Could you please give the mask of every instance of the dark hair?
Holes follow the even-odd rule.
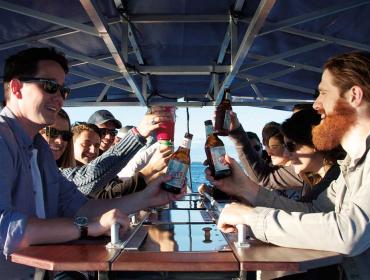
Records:
[[[311,103],[302,103],[298,104],[295,104],[292,109],[293,112],[297,112],[301,110],[308,109],[312,108],[313,104]]]
[[[260,140],[256,133],[249,131],[246,132],[249,139],[256,139],[260,144],[261,142]]]
[[[65,73],[68,73],[68,62],[64,54],[55,50],[55,48],[28,48],[30,49],[23,50],[7,58],[5,62],[3,74],[4,90],[4,96],[5,102],[9,97],[7,91],[8,84],[11,80],[15,78],[28,77],[33,77],[37,73],[38,69],[38,65],[39,61],[47,60],[51,60],[57,62],[63,69]]]
[[[321,120],[321,116],[312,108],[299,111],[295,113],[289,118],[284,121],[281,126],[282,133],[288,138],[293,141],[297,144],[306,145],[314,147],[312,140],[312,127],[318,125]]]
[[[90,131],[95,132],[100,138],[101,136],[100,131],[97,125],[89,123],[83,122],[77,122],[72,125],[73,140],[74,140],[84,131]]]
[[[73,142],[72,137],[71,139],[68,143],[66,149],[62,155],[57,161],[57,163],[58,167],[63,168],[75,167],[76,165],[74,154]],[[70,119],[66,111],[62,109],[58,112],[58,116],[68,121],[68,130],[71,131],[71,128]]]
[[[281,133],[280,129],[281,125],[279,123],[275,122],[270,122],[266,124],[265,125],[262,130],[262,138],[263,144],[267,147],[270,138],[275,137],[282,143],[284,143],[284,139],[282,134]]]
[[[339,88],[342,94],[348,90],[353,86],[356,85],[361,87],[364,93],[364,99],[368,102],[370,102],[370,53],[364,52],[350,52],[352,53],[347,53],[336,56],[330,59],[325,63],[324,68],[330,71],[334,78],[333,79],[334,84]]]
[[[312,108],[296,112],[289,118],[284,121],[281,126],[281,131],[285,136],[299,145],[305,145],[315,148],[312,139],[312,128],[320,123],[322,117]],[[332,164],[339,159],[344,159],[345,153],[341,146],[336,148],[329,151],[320,152],[324,155],[324,157],[327,161]]]

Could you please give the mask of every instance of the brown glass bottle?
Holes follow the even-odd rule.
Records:
[[[223,99],[220,104],[216,107],[215,130],[215,133],[221,136],[225,136],[229,135],[230,123],[230,111],[232,110],[231,103],[231,97],[229,89],[225,89]]]
[[[176,152],[174,152],[170,158],[166,174],[172,176],[171,180],[167,182],[162,184],[161,187],[165,190],[177,194],[181,192],[181,189],[185,182],[186,176],[190,163],[190,152],[191,142],[193,135],[189,133],[186,133],[181,144]]]
[[[220,179],[228,176],[232,173],[228,164],[224,162],[224,157],[226,153],[224,145],[220,138],[213,132],[212,120],[205,121],[206,134],[207,136],[205,144],[205,150],[207,158],[208,164],[210,168],[212,175],[215,179]]]

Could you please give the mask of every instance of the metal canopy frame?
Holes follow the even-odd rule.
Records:
[[[71,64],[70,74],[78,80],[70,85],[73,90],[84,89],[96,85],[102,85],[95,97],[83,97],[67,100],[65,106],[95,106],[99,105],[124,106],[148,106],[149,96],[156,96],[149,104],[174,104],[180,107],[184,106],[197,107],[218,105],[222,100],[224,89],[229,88],[233,91],[249,88],[255,96],[236,96],[233,100],[233,106],[256,106],[288,109],[294,103],[313,102],[316,87],[308,87],[287,82],[283,77],[302,71],[319,74],[322,70],[318,66],[291,60],[292,56],[303,55],[328,46],[338,46],[355,50],[370,51],[370,45],[301,29],[296,26],[357,8],[370,9],[370,0],[344,1],[338,4],[313,11],[276,22],[269,21],[269,14],[274,8],[275,0],[261,0],[252,17],[243,16],[246,0],[235,0],[233,6],[223,14],[202,15],[180,14],[130,14],[126,6],[128,1],[118,0],[111,0],[118,11],[119,17],[108,18],[99,7],[99,2],[95,0],[79,0],[90,21],[82,23],[61,17],[44,13],[31,8],[0,0],[0,9],[56,25],[57,30],[27,36],[10,41],[0,43],[0,52],[16,48],[24,48],[28,46],[52,46],[65,53]],[[136,24],[146,25],[165,24],[226,24],[223,40],[221,41],[217,57],[207,65],[151,65],[145,62],[145,56],[135,35]],[[199,89],[199,98],[187,98],[182,103],[177,93],[177,98],[166,98],[156,87],[155,78],[165,76],[209,76],[209,88]],[[257,40],[279,33],[312,41],[308,44],[275,54],[263,55],[249,52]],[[82,34],[100,39],[107,49],[107,54],[95,57],[89,56],[59,43],[56,39]],[[274,93],[270,94],[271,88],[296,92],[298,96],[308,96],[303,99],[298,97],[293,99],[273,97]],[[254,70],[269,65],[281,68],[263,74],[255,74]],[[80,66],[84,66],[105,70],[105,75],[93,74]],[[120,101],[119,94],[115,93],[117,101],[107,99],[110,89],[122,92],[122,101]],[[118,26],[122,32],[119,43],[114,37],[111,30]],[[135,55],[136,61],[134,65],[127,63],[131,55]],[[243,35],[241,26],[248,25]]]

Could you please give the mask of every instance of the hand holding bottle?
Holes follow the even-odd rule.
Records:
[[[213,185],[222,191],[229,195],[237,197],[241,201],[253,204],[258,193],[259,187],[256,183],[251,180],[244,172],[236,161],[232,158],[226,155],[225,160],[229,165],[231,169],[231,176],[217,180],[213,177],[210,169],[208,168],[205,170],[206,178]]]
[[[236,113],[232,111],[230,111],[230,126],[229,130],[232,131],[233,131],[239,128],[240,127],[240,123],[239,121]]]

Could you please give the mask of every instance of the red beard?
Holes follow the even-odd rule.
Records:
[[[337,147],[340,145],[342,140],[345,133],[349,131],[350,127],[356,123],[357,119],[356,110],[352,107],[351,107],[347,101],[343,99],[339,99],[336,104],[332,113],[326,116],[322,123],[313,128],[312,131],[313,142],[316,148],[321,151],[328,151]]]

